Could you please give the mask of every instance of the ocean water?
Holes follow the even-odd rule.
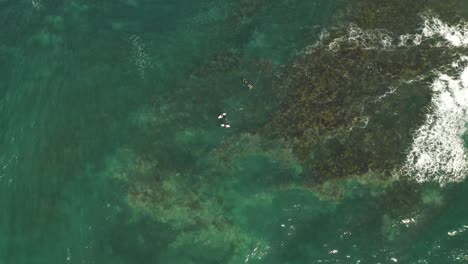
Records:
[[[0,0],[0,264],[73,263],[105,264],[154,263],[168,264],[267,263],[281,264],[330,263],[468,263],[468,181],[468,131],[468,4],[462,0],[393,0],[278,0],[192,1],[118,0],[114,1]],[[250,91],[241,81],[246,78],[255,86]],[[226,119],[217,119],[221,113],[226,113]]]

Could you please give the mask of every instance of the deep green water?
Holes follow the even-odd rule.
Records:
[[[398,45],[399,36],[422,33],[424,15],[437,18],[467,39],[468,6],[462,1],[365,1],[313,0],[161,1],[157,0],[75,1],[47,0],[20,1],[0,0],[0,264],[73,263],[119,264],[134,263],[190,264],[231,263],[468,263],[468,184],[464,179],[465,147],[456,153],[456,142],[443,141],[453,152],[437,147],[445,155],[426,171],[420,168],[402,174],[397,172],[416,165],[404,161],[414,144],[418,129],[436,109],[430,103],[437,93],[430,88],[441,72],[460,79],[468,44],[448,45],[449,35],[426,36],[420,45]],[[463,127],[468,106],[463,91],[468,88],[460,80],[461,94],[451,93],[458,101],[452,115],[438,117],[450,132],[454,123]],[[232,128],[221,128],[217,115],[225,111]],[[390,49],[381,43],[384,32],[395,40]],[[371,34],[367,36],[350,33],[350,24]],[[250,92],[240,81],[247,77],[255,86]],[[460,131],[446,137],[463,140]],[[333,49],[331,43],[340,38],[344,41]],[[461,166],[450,162],[461,156]],[[449,66],[460,60],[460,68]]]

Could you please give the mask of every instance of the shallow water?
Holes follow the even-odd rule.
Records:
[[[466,263],[468,259],[468,210],[464,203],[468,195],[466,146],[468,41],[468,9],[464,1],[449,1],[443,5],[435,1],[316,1],[293,0],[185,1],[170,3],[155,0],[103,1],[72,1],[48,0],[18,1],[0,0],[0,112],[0,236],[0,263],[386,263]],[[249,91],[242,83],[242,77],[250,80],[255,87]],[[217,120],[218,114],[227,112],[227,120]],[[220,128],[221,122],[228,122],[232,128]]]

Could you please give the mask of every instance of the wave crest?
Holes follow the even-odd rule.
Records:
[[[468,103],[468,67],[465,67],[459,77],[452,77],[446,74],[440,74],[432,84],[433,95],[431,105],[431,114],[428,114],[426,122],[414,134],[414,141],[408,154],[405,162],[402,168],[402,173],[410,176],[419,182],[435,181],[444,186],[447,182],[458,182],[463,180],[468,172],[466,154],[462,137],[465,131],[465,123],[467,119]]]

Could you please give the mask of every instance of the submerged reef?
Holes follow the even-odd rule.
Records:
[[[260,133],[267,136],[291,141],[294,145],[294,151],[305,165],[307,181],[318,182],[328,179],[363,174],[371,170],[385,177],[394,175],[395,170],[403,163],[408,146],[412,143],[413,132],[422,125],[430,108],[432,91],[426,83],[435,77],[434,69],[441,69],[456,58],[461,50],[454,49],[449,52],[443,47],[436,45],[435,40],[425,39],[423,43],[417,42],[407,44],[402,36],[386,30],[362,29],[354,25],[329,32],[320,42],[297,59],[288,67],[285,81],[289,94],[278,111]],[[419,37],[415,32],[407,36]]]
[[[277,208],[274,204],[279,202],[277,196],[290,190],[278,188],[283,179],[258,178],[258,171],[271,170],[270,177],[299,174],[301,168],[290,158],[290,151],[280,148],[267,150],[262,139],[256,136],[244,135],[236,145],[230,146],[222,153],[216,150],[199,166],[208,168],[200,172],[181,172],[161,170],[156,162],[151,162],[127,149],[120,150],[108,162],[105,174],[112,178],[128,191],[123,199],[132,212],[129,222],[152,222],[157,226],[166,226],[166,230],[171,230],[172,240],[164,236],[167,249],[165,254],[157,257],[167,263],[238,263],[244,261],[247,254],[252,261],[259,260],[268,253],[270,246],[269,239],[253,231],[264,228],[268,215],[277,215]],[[306,196],[313,198],[315,196],[307,191]],[[281,224],[269,222],[267,226],[276,225]],[[258,211],[262,211],[265,215],[258,215]],[[261,252],[256,252],[255,248],[261,248]],[[162,176],[156,175],[166,173]],[[246,184],[249,190],[245,189]]]
[[[255,42],[245,41],[243,46],[238,42],[230,48],[217,50],[206,56],[180,78],[168,81],[171,86],[170,92],[158,94],[155,100],[130,116],[137,135],[126,149],[119,151],[108,165],[106,173],[127,190],[124,200],[133,222],[143,219],[171,230],[163,255],[158,257],[166,263],[237,263],[249,261],[255,263],[287,263],[304,263],[300,259],[304,255],[291,240],[303,241],[311,260],[322,254],[316,249],[323,247],[305,235],[314,234],[319,241],[329,241],[317,232],[317,225],[334,226],[326,219],[335,214],[346,220],[344,227],[359,231],[371,225],[377,236],[390,243],[400,243],[406,236],[419,235],[426,230],[418,229],[408,233],[404,227],[418,222],[430,222],[425,212],[444,206],[443,195],[435,188],[415,187],[410,179],[394,177],[404,162],[415,131],[424,123],[431,108],[432,91],[429,85],[439,70],[451,69],[447,66],[467,50],[461,46],[448,50],[442,45],[440,36],[426,38],[421,32],[423,17],[415,14],[428,11],[429,1],[363,1],[353,1],[350,9],[343,11],[317,42],[291,58],[283,65],[268,57],[249,57],[248,46]],[[240,25],[264,7],[264,1],[247,0],[239,2],[238,10],[228,14],[228,23]],[[215,117],[225,111],[233,128],[220,128]],[[251,79],[255,88],[250,91],[241,84],[242,77]],[[401,24],[389,23],[397,18],[403,20]],[[359,213],[353,213],[359,203]]]
[[[238,1],[234,1],[232,5],[232,10],[228,15],[228,19],[229,21],[237,23],[242,22],[242,20],[250,18],[256,14],[262,7],[265,1],[263,0],[240,0]]]

